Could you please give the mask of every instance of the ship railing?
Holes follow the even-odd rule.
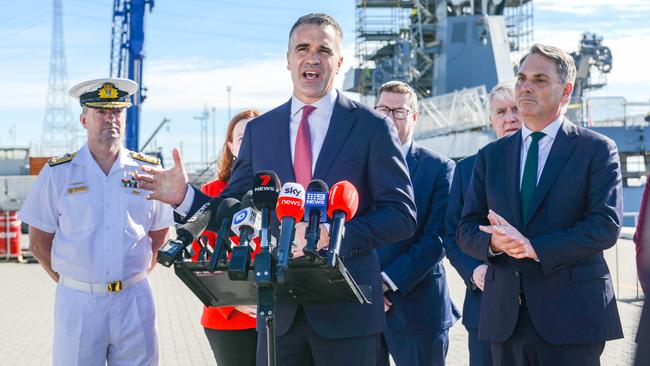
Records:
[[[420,100],[418,104],[419,108],[420,116],[419,120],[415,127],[414,138],[424,138],[437,135],[454,133],[485,128],[489,126],[487,111],[488,96],[485,86],[478,86]]]

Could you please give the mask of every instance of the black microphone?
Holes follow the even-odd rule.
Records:
[[[176,231],[177,233],[177,240],[181,241],[187,245],[191,244],[194,241],[203,233],[213,220],[217,209],[224,199],[219,197],[215,197],[206,203],[195,212],[193,216],[189,218],[186,222],[178,227]]]
[[[270,211],[275,209],[280,189],[280,180],[276,173],[272,171],[260,171],[255,175],[253,187],[253,202],[257,210],[261,211],[261,247],[262,251],[268,251],[270,244],[269,239]]]
[[[252,198],[252,191],[248,191],[243,197],[241,203],[241,208],[233,217],[231,228],[234,233],[239,236],[239,245],[232,248],[231,259],[228,268],[228,275],[231,280],[246,280],[248,276],[251,252],[255,245],[254,238],[257,237],[261,224],[261,216],[257,210],[255,210]]]
[[[314,179],[309,184],[305,196],[305,221],[309,222],[305,233],[306,245],[303,252],[312,259],[318,258],[317,248],[317,244],[320,239],[320,223],[327,221],[327,204],[329,187],[325,182],[319,179]]]
[[[232,232],[230,228],[233,216],[239,211],[241,205],[239,201],[233,198],[225,198],[216,210],[214,222],[219,223],[219,228],[211,259],[207,269],[211,272],[214,272],[219,261],[225,258],[226,249],[229,238],[232,234]]]
[[[212,220],[218,207],[223,200],[222,198],[216,197],[207,202],[195,212],[193,216],[188,219],[185,223],[177,228],[177,238],[168,240],[158,252],[157,258],[157,262],[167,267],[171,266],[172,263],[182,255],[183,251],[203,233]]]

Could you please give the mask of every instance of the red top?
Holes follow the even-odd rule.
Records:
[[[221,330],[234,330],[253,329],[256,325],[256,319],[234,309],[234,307],[204,307],[203,313],[201,319],[201,325],[205,328]],[[226,182],[215,180],[204,185],[200,191],[212,197],[218,196],[226,186]],[[215,232],[206,231],[202,234],[207,237],[209,246],[214,247],[216,236]],[[192,260],[198,260],[198,254],[200,247],[195,241],[193,244],[194,254]],[[259,244],[256,251],[259,250]]]

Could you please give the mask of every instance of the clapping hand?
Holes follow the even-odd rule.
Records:
[[[496,254],[502,252],[514,258],[519,259],[528,258],[538,260],[537,254],[529,240],[525,237],[513,226],[502,217],[490,209],[487,218],[491,225],[487,226],[479,226],[481,231],[491,234],[490,249]]]

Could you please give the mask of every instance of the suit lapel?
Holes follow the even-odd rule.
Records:
[[[522,138],[521,131],[520,131],[509,137],[505,137],[511,139],[505,148],[506,174],[506,187],[508,194],[508,199],[512,210],[515,223],[514,227],[521,227],[520,225],[522,220],[521,215],[520,186],[520,171],[521,149]]]
[[[413,178],[419,162],[420,155],[420,151],[418,146],[413,142],[406,157],[406,160],[409,171],[410,177]]]
[[[569,120],[565,119],[556,136],[544,166],[535,194],[528,219],[523,225],[525,227],[538,209],[546,195],[565,165],[575,147],[575,143],[571,140],[577,135],[576,127]]]
[[[295,182],[295,178],[291,154],[290,129],[291,99],[288,102],[284,104],[276,111],[278,113],[273,118],[273,123],[277,125],[276,130],[278,133],[277,147],[282,147],[278,149],[278,155],[276,160],[278,165],[276,173],[281,177],[287,177],[286,182]]]
[[[356,113],[353,113],[357,108],[350,100],[339,92],[332,114],[324,142],[318,157],[314,171],[313,178],[325,179],[330,169],[345,141],[356,120]]]

